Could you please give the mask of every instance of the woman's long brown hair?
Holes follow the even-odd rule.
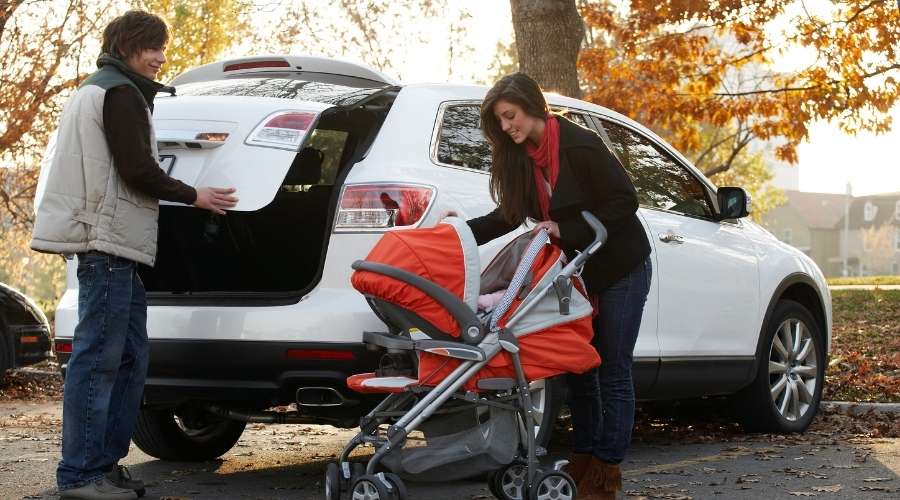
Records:
[[[523,145],[517,144],[502,129],[493,109],[497,102],[501,100],[520,106],[525,113],[537,118],[545,119],[549,111],[546,101],[537,82],[524,73],[519,72],[505,76],[496,82],[486,95],[481,108],[481,125],[483,133],[492,146],[492,161],[490,185],[492,199],[499,207],[501,214],[507,222],[514,224],[522,224],[526,218],[539,213],[537,194],[534,179],[532,162]]]

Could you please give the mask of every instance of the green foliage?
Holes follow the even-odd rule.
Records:
[[[42,254],[30,250],[28,244],[30,237],[30,228],[22,226],[14,226],[3,229],[3,239],[0,245],[0,281],[19,290],[40,304],[44,311],[48,313],[48,304],[54,306],[65,287],[65,267],[63,258],[58,255]]]
[[[483,80],[479,83],[487,85],[491,85],[502,77],[513,73],[519,70],[518,52],[514,40],[507,44],[500,42],[497,43],[495,55],[488,70]]]

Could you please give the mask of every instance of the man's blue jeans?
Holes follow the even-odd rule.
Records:
[[[147,310],[145,292],[133,261],[98,252],[78,253],[78,323],[75,329],[72,353],[67,365],[64,389],[62,457],[57,469],[57,482],[60,490],[78,487],[101,478],[122,458],[127,455],[142,397],[149,356],[149,347],[146,329]]]
[[[570,374],[568,378],[569,392],[569,406],[571,411],[574,435],[573,451],[577,453],[590,453],[606,463],[617,464],[623,460],[631,441],[631,435],[634,421],[635,399],[632,377],[633,352],[639,331],[643,311],[650,286],[652,274],[652,265],[649,257],[627,275],[600,294],[599,313],[594,319],[594,332],[593,343],[602,358],[601,365],[596,369],[580,375]]]

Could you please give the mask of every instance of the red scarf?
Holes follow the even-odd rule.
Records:
[[[545,221],[550,220],[549,212],[550,198],[542,168],[546,169],[546,179],[553,190],[555,187],[559,172],[559,122],[554,116],[548,115],[545,124],[545,129],[540,144],[536,146],[526,140],[526,151],[533,161],[533,171],[541,213],[541,220]]]

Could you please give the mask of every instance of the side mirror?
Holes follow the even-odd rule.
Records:
[[[748,216],[751,212],[751,198],[743,188],[737,187],[722,187],[717,190],[718,210],[718,219],[735,219]]]

